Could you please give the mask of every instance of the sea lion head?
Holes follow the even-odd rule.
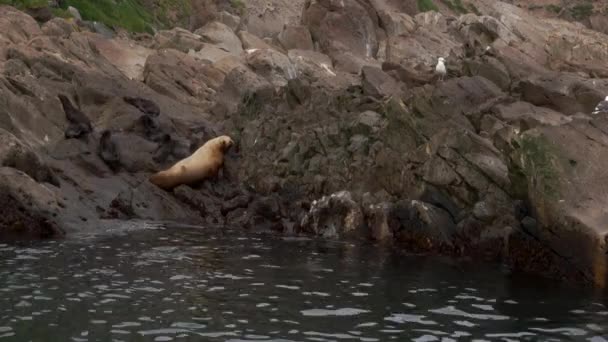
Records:
[[[230,136],[224,135],[217,138],[222,151],[226,151],[231,147],[234,145],[234,141],[229,137]]]

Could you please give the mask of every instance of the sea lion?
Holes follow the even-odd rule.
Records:
[[[160,109],[156,103],[152,101],[143,98],[135,97],[128,97],[126,96],[122,98],[124,101],[137,108],[143,113],[152,117],[156,117],[160,115]]]
[[[112,138],[110,130],[104,130],[101,135],[100,140],[98,152],[99,157],[106,163],[111,170],[115,172],[119,169],[120,165],[120,155],[117,147],[115,142]]]
[[[168,190],[182,184],[192,184],[217,175],[224,162],[224,155],[230,147],[234,145],[233,140],[228,136],[224,135],[209,140],[192,154],[188,157],[179,161],[168,169],[154,174],[149,177],[150,182],[163,189]]]
[[[172,138],[170,134],[165,134],[161,139],[156,150],[155,149],[153,160],[158,163],[162,163],[162,162],[166,161],[173,152],[175,146],[175,142]]]
[[[159,124],[156,119],[151,116],[145,114],[140,116],[139,121],[143,127],[143,131],[144,135],[148,140],[156,141],[163,139],[162,132]]]
[[[90,119],[82,112],[78,109],[74,107],[69,99],[65,95],[59,94],[58,97],[62,104],[63,109],[69,124],[64,134],[66,139],[75,138],[79,138],[88,134],[93,131]]]

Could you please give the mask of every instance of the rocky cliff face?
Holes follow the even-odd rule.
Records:
[[[605,175],[608,153],[608,116],[589,114],[608,93],[608,36],[577,23],[533,16],[525,10],[504,2],[480,0],[472,2],[477,14],[447,15],[432,11],[413,15],[399,2],[384,0],[311,1],[273,5],[263,10],[255,1],[245,17],[218,13],[193,32],[179,28],[146,35],[110,39],[58,18],[40,25],[28,15],[9,7],[0,7],[0,135],[0,183],[5,210],[0,227],[0,237],[46,237],[97,229],[105,220],[124,219],[167,220],[349,238],[372,239],[415,251],[479,257],[509,264],[512,268],[603,287],[606,279],[606,246],[608,190]],[[168,193],[147,182],[148,175],[186,156],[212,136],[230,134],[238,145],[229,154],[221,178],[193,187],[181,186]],[[69,139],[64,134],[75,125],[66,118],[59,96],[63,95],[92,121],[93,132]],[[448,75],[439,81],[433,72],[437,57],[445,57]]]

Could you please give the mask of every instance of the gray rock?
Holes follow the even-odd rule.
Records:
[[[352,198],[352,195],[346,191],[341,191],[328,196],[325,196],[313,202],[310,209],[301,220],[300,225],[302,231],[331,238],[354,236],[360,237],[365,225],[364,218],[361,208]]]

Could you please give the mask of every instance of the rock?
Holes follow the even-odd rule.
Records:
[[[5,167],[10,167],[20,171],[26,174],[37,182],[44,182],[58,186],[60,185],[56,177],[49,167],[43,162],[39,156],[9,132],[0,128],[0,166]]]
[[[155,34],[154,39],[153,47],[157,49],[175,49],[185,53],[191,50],[197,51],[201,49],[205,44],[202,37],[182,28],[177,27],[170,30],[160,30]]]
[[[365,57],[360,57],[353,54],[349,52],[340,52],[332,55],[332,56],[336,70],[357,75],[360,74],[363,67],[380,67],[380,63],[375,60],[376,59]]]
[[[203,65],[193,57],[175,50],[168,49],[157,52],[149,56],[144,67],[144,83],[154,90],[183,103],[205,106],[212,102],[216,92],[224,81],[225,74],[213,67]]]
[[[594,14],[596,15],[593,15],[588,18],[590,26],[592,29],[605,34],[608,34],[608,21],[604,15],[598,14]]]
[[[339,3],[320,1],[311,2],[304,10],[302,17],[302,22],[309,27],[313,40],[318,43],[322,51],[330,55],[330,56],[347,51],[356,56],[363,57],[375,57],[378,49],[378,41],[376,33],[376,24],[367,9],[359,2],[355,0],[346,0]]]
[[[400,36],[415,32],[416,24],[412,17],[404,13],[399,13],[392,10],[384,9],[378,11],[378,15],[383,27],[384,27],[388,36]]]
[[[573,120],[571,118],[560,113],[547,108],[538,107],[526,102],[519,101],[507,105],[499,104],[493,110],[497,118],[498,118],[504,122],[511,124],[519,128],[521,132],[531,129],[535,127],[549,125],[554,126],[563,125]]]
[[[80,12],[75,7],[69,6],[68,6],[67,10],[74,19],[81,21],[82,19]]]
[[[314,50],[312,38],[310,32],[307,27],[303,26],[285,25],[282,31],[278,36],[278,40],[283,47],[287,50],[295,49],[304,50]]]
[[[288,56],[297,71],[298,75],[308,75],[313,78],[332,78],[337,75],[333,68],[333,64],[330,58],[326,55],[316,52],[304,50],[289,50]]]
[[[607,204],[608,198],[604,183],[600,181],[605,168],[603,164],[607,157],[604,146],[606,139],[604,131],[600,132],[597,127],[607,127],[605,120],[596,127],[584,121],[557,126],[548,126],[538,127],[523,134],[518,138],[518,147],[514,152],[514,159],[519,167],[520,177],[517,181],[521,184],[529,199],[533,217],[537,222],[537,226],[529,219],[521,223],[540,243],[555,251],[583,274],[590,281],[601,287],[606,283],[606,268],[605,241],[607,216],[604,208]],[[584,150],[584,158],[580,155]],[[535,225],[538,229],[532,230]]]
[[[250,110],[256,110],[257,106],[264,103],[264,98],[271,96],[274,92],[274,87],[264,78],[255,73],[246,66],[237,64],[226,76],[223,85],[219,91],[221,95],[218,99],[218,103],[222,104],[228,113],[232,113],[236,111],[240,103],[244,100],[252,100],[246,104]]]
[[[290,60],[286,55],[271,49],[263,49],[247,54],[246,61],[253,71],[260,75],[265,77],[269,82],[278,87],[285,86],[288,80],[296,78],[296,69],[292,64]]]
[[[74,33],[74,28],[72,24],[61,18],[53,18],[42,25],[42,31],[45,35],[50,36],[55,36],[67,38],[73,31]]]
[[[30,16],[9,6],[4,6],[0,5],[0,33],[0,57],[0,61],[6,60],[7,47],[11,44],[25,43],[34,37],[43,34],[37,22]]]
[[[485,222],[490,222],[496,217],[496,213],[494,209],[489,203],[482,201],[475,203],[473,207],[473,215],[478,219]]]
[[[239,31],[237,34],[240,39],[241,39],[243,48],[246,50],[253,49],[271,49],[271,46],[256,36],[246,31]]]
[[[241,18],[238,16],[229,13],[225,11],[223,11],[219,13],[218,17],[219,21],[229,27],[232,31],[236,31],[238,28],[241,22]]]
[[[370,228],[370,234],[372,239],[379,241],[391,241],[393,237],[393,232],[389,226],[390,218],[392,211],[392,204],[388,203],[382,203],[378,204],[373,204],[367,207],[365,211],[365,215],[367,224]]]
[[[65,232],[57,223],[54,217],[59,212],[59,205],[54,193],[45,186],[37,183],[25,173],[9,167],[0,167],[0,198],[3,208],[3,214],[0,218],[0,240],[5,241],[11,239],[40,239],[58,237],[62,236]]]
[[[379,68],[365,66],[361,69],[362,75],[362,84],[364,93],[371,96],[378,97],[382,97],[395,95],[400,92],[400,87],[397,81],[384,72]]]
[[[114,31],[103,23],[102,22],[94,21],[81,21],[80,24],[85,27],[89,29],[90,31],[101,35],[106,38],[110,39],[114,37],[115,35],[115,31]]]
[[[394,204],[390,213],[389,225],[396,239],[401,242],[416,248],[424,247],[427,250],[435,250],[445,248],[452,245],[452,237],[456,231],[456,227],[449,214],[445,211],[430,204],[415,200],[410,201],[400,201]]]
[[[235,56],[224,48],[209,44],[205,44],[201,49],[197,51],[193,50],[188,50],[188,55],[206,63],[212,64],[221,61],[222,59],[230,57]]]
[[[376,134],[381,129],[383,124],[387,124],[383,120],[382,116],[376,112],[370,111],[366,111],[359,114],[358,118],[353,124],[351,130],[353,134],[361,134],[367,136],[372,134]]]
[[[356,235],[360,235],[364,227],[364,220],[362,211],[360,207],[353,199],[349,192],[344,191],[325,196],[313,203],[311,208],[302,219],[300,226],[302,231],[330,238],[345,237]]]
[[[478,59],[468,60],[465,63],[467,67],[468,71],[471,76],[481,76],[491,81],[504,91],[510,90],[511,82],[511,78],[507,69],[500,61],[495,58],[488,56],[483,56]]]
[[[53,14],[51,10],[48,6],[44,6],[40,7],[31,7],[27,9],[27,13],[31,16],[37,21],[43,23],[47,22],[53,18]]]
[[[572,115],[578,112],[588,113],[591,112],[608,91],[608,83],[602,82],[598,84],[574,75],[553,73],[549,73],[542,76],[530,77],[520,82],[518,86],[522,94],[522,99],[537,106],[548,107],[552,109],[568,115]]]
[[[207,24],[193,33],[201,36],[203,40],[209,43],[215,44],[218,46],[235,55],[239,55],[243,50],[241,41],[229,27],[220,22],[215,21]]]

